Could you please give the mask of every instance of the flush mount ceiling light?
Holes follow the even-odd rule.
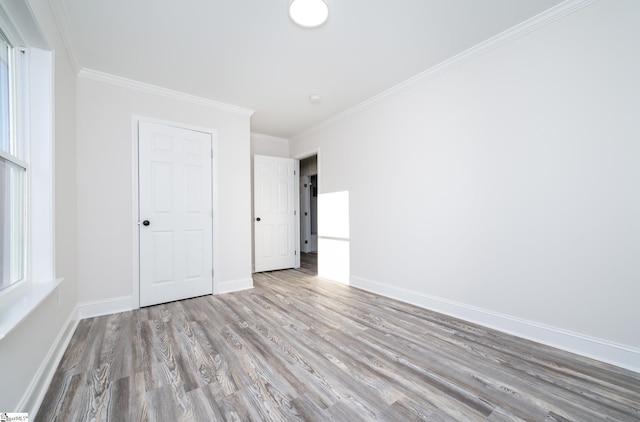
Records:
[[[290,5],[289,10],[289,14],[292,20],[297,24],[303,27],[310,28],[316,27],[322,25],[328,19],[328,7],[324,0],[293,0]]]

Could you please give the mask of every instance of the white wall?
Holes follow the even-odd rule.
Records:
[[[640,371],[640,298],[640,125],[640,57],[638,53],[640,2],[631,0],[599,1],[518,39],[462,63],[319,128],[290,140],[291,156],[320,147],[322,151],[321,193],[348,191],[350,200],[350,263],[352,284],[605,360]]]
[[[0,385],[0,411],[5,412],[33,412],[46,389],[48,380],[64,350],[64,338],[69,335],[74,327],[77,298],[76,259],[76,205],[75,201],[76,189],[75,165],[76,161],[75,142],[75,74],[49,7],[49,2],[45,0],[28,0],[29,4],[46,41],[55,52],[55,136],[55,260],[56,276],[65,278],[60,287],[60,300],[58,304],[58,293],[54,292],[19,325],[0,342],[0,373],[3,381]]]
[[[262,155],[287,158],[289,157],[289,141],[286,139],[253,132],[250,134],[251,146],[251,156],[256,155]]]
[[[133,178],[132,171],[132,115],[138,115],[217,130],[218,156],[217,192],[219,213],[216,217],[218,230],[218,250],[214,252],[216,273],[214,277],[217,286],[243,284],[251,286],[251,239],[249,115],[220,110],[203,105],[90,79],[81,73],[77,87],[78,123],[77,173],[78,183],[78,257],[79,301],[85,304],[110,303],[126,302],[132,295],[133,244],[132,223],[133,200],[132,195]]]

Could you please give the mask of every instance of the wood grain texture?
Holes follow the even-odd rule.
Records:
[[[321,280],[315,274],[315,255],[306,255],[301,269],[254,274],[254,290],[202,297],[81,321],[55,374],[35,420],[42,421],[73,421],[92,420],[115,421],[265,421],[394,421],[417,420],[440,421],[640,421],[640,374],[494,331],[364,291]]]

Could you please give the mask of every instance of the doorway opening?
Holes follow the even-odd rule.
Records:
[[[317,232],[318,222],[318,164],[317,153],[300,160],[300,243],[301,259],[300,261],[301,269],[312,274],[317,275],[318,251],[318,236]]]

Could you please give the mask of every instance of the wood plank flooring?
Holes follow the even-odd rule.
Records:
[[[426,420],[433,421],[640,421],[640,374],[635,373],[500,333],[370,293],[317,279],[308,260],[301,269],[254,274],[255,289],[218,296],[207,296],[81,321],[59,366],[35,420],[42,421],[78,421],[87,420],[126,421],[384,421]]]

